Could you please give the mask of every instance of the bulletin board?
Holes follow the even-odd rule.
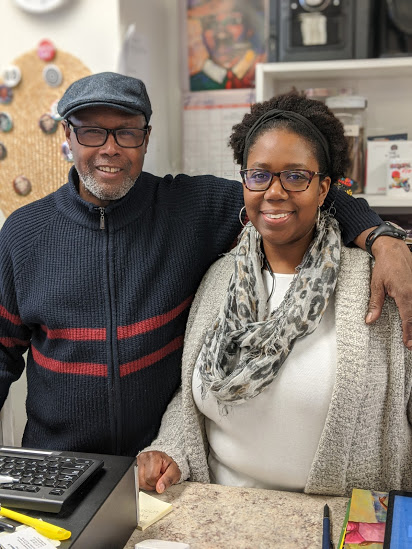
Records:
[[[21,80],[16,86],[11,88],[9,102],[0,102],[0,115],[7,116],[12,120],[12,129],[0,130],[0,143],[6,152],[0,162],[0,207],[5,217],[21,206],[41,198],[54,191],[67,181],[67,176],[72,160],[66,156],[67,151],[64,147],[65,137],[59,121],[54,133],[46,133],[40,126],[40,119],[45,115],[53,116],[60,120],[56,111],[56,103],[70,84],[80,78],[92,73],[80,60],[68,53],[57,50],[52,62],[61,72],[62,80],[59,85],[51,86],[44,79],[43,72],[47,62],[40,58],[37,49],[24,54],[9,63],[18,67],[21,73]],[[4,84],[4,80],[0,78],[0,86]]]

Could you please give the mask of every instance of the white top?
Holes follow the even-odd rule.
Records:
[[[194,400],[199,409],[206,417],[205,424],[210,447],[209,462],[211,481],[220,484],[284,490],[303,491],[319,441],[329,406],[336,373],[336,336],[334,312],[334,300],[331,300],[317,329],[311,334],[297,341],[291,353],[282,366],[275,380],[258,396],[244,403],[230,407],[227,415],[221,415],[214,396],[208,395],[202,401],[198,369],[194,370],[192,384]],[[272,310],[280,304],[292,279],[292,274],[275,274],[275,288],[269,303]],[[269,296],[272,286],[272,279],[268,271],[263,273]]]

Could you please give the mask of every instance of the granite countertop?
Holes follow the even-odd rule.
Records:
[[[337,545],[347,506],[348,498],[307,495],[306,494],[257,489],[185,482],[171,487],[163,495],[151,494],[160,499],[172,503],[173,511],[142,532],[137,530],[132,535],[124,549],[134,549],[134,544],[147,539],[156,539],[185,542],[189,544],[191,549],[267,549],[271,548],[288,549],[319,549],[322,544],[322,521],[324,504],[328,503],[331,513],[333,542]]]

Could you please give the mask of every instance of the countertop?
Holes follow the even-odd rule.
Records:
[[[322,542],[322,527],[323,509],[325,502],[330,506],[333,539],[336,549],[347,506],[348,498],[308,495],[298,493],[185,482],[181,484],[173,486],[161,495],[150,492],[153,496],[173,504],[173,511],[142,532],[137,530],[132,535],[124,549],[134,549],[134,544],[147,539],[156,539],[185,542],[189,544],[191,549],[320,549]]]

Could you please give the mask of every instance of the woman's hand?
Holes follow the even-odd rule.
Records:
[[[391,237],[381,236],[373,243],[373,252],[375,259],[375,265],[372,272],[371,293],[366,321],[368,324],[374,322],[380,317],[384,300],[386,294],[394,299],[398,307],[402,322],[403,336],[403,342],[408,349],[412,351],[412,253],[404,242]]]
[[[174,460],[164,452],[156,451],[143,452],[138,455],[137,459],[139,479],[139,488],[150,491],[156,490],[158,493],[162,493],[170,486],[178,482],[181,476],[181,472],[178,466]]]

